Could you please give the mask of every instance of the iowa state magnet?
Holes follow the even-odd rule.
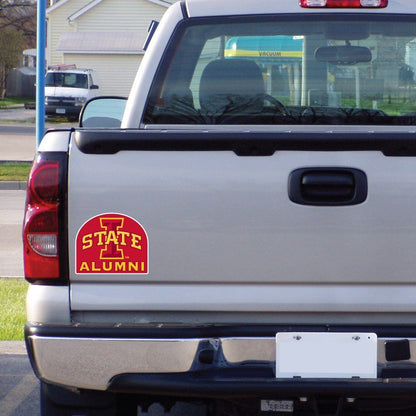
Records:
[[[76,274],[148,274],[149,243],[147,233],[140,223],[131,217],[117,213],[104,213],[96,216],[85,222],[78,232],[76,239]]]

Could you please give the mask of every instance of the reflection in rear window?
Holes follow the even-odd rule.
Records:
[[[416,124],[416,22],[399,16],[366,15],[352,17],[314,14],[313,16],[283,19],[261,16],[257,19],[249,18],[189,20],[179,28],[160,68],[149,97],[144,120],[148,124],[349,124]]]

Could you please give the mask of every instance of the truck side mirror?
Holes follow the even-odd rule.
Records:
[[[90,89],[94,90],[99,89],[99,86],[94,84],[90,86]]]
[[[127,99],[124,97],[102,96],[93,98],[85,104],[81,112],[79,126],[82,127],[95,127],[116,128],[120,127]]]

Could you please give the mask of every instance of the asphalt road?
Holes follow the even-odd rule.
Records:
[[[32,161],[36,150],[35,110],[28,110],[20,108],[11,110],[0,110],[0,161],[5,160],[15,160]],[[45,124],[45,129],[56,128],[65,128],[74,126],[78,123],[70,123],[63,119],[48,119]]]
[[[1,127],[1,134],[5,134],[22,135],[34,137],[35,135],[36,129],[34,125],[30,124],[26,125],[6,124],[2,124]]]
[[[29,161],[33,160],[36,149],[35,128],[33,125],[28,125],[24,126],[20,125],[10,125],[0,124],[0,160],[8,160],[13,161],[17,160],[25,161]]]

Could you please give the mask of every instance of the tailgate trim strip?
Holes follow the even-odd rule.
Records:
[[[416,156],[416,143],[414,131],[402,132],[352,132],[346,133],[333,131],[313,132],[297,132],[287,131],[275,132],[253,131],[228,132],[198,131],[171,131],[168,135],[165,131],[143,130],[121,130],[109,131],[97,129],[90,129],[85,131],[75,129],[75,141],[79,149],[85,154],[115,154],[121,151],[232,151],[242,156],[266,156],[271,155],[276,151],[288,150],[333,151],[380,151],[387,156]]]

